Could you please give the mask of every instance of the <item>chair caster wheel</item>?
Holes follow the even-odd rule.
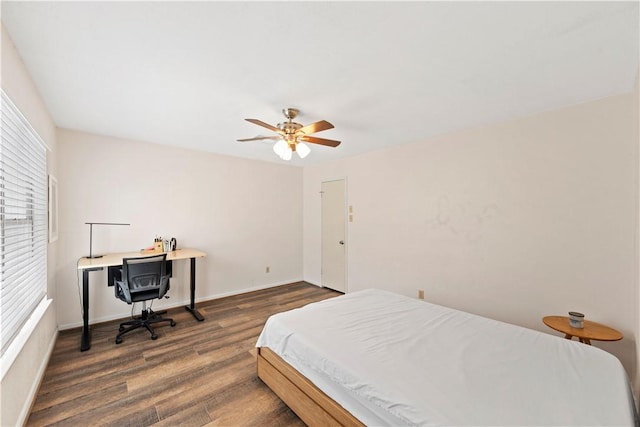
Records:
[[[176,322],[174,321],[173,320],[170,324],[171,327],[175,327],[176,326]]]
[[[159,337],[155,334],[153,334],[152,336],[151,334],[151,339],[154,340],[155,340]]]
[[[115,343],[117,344],[121,344],[122,342],[122,338],[116,338]]]

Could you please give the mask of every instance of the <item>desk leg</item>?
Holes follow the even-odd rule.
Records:
[[[190,265],[190,305],[184,308],[191,313],[198,321],[203,321],[204,317],[199,313],[195,306],[195,287],[196,265],[196,258],[191,258]]]
[[[89,325],[89,273],[88,269],[84,269],[82,275],[83,273],[83,295],[82,299],[83,311],[83,327],[81,341],[81,346],[80,350],[85,351],[89,350],[91,346],[91,339]]]

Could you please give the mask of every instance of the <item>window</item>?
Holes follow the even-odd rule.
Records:
[[[46,294],[47,269],[47,196],[46,147],[44,143],[6,94],[2,91],[0,163],[0,324],[2,325],[0,334],[1,354],[4,354],[12,341]]]

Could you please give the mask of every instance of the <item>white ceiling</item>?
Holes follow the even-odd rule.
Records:
[[[639,2],[164,2],[1,2],[1,17],[58,127],[281,163],[267,142],[239,143],[234,140],[271,133],[242,119],[255,118],[274,125],[283,120],[282,107],[300,108],[299,123],[306,124],[326,118],[336,128],[314,135],[343,141],[337,149],[312,145],[312,152],[304,161],[294,157],[290,164],[301,165],[359,154],[395,144],[411,143],[441,134],[631,91],[638,71],[639,33]]]

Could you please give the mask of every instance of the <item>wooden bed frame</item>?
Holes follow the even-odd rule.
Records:
[[[257,355],[257,373],[259,378],[309,426],[354,426],[364,427],[364,424],[357,419],[345,409],[319,389],[310,381],[270,349],[265,347],[259,347]]]

